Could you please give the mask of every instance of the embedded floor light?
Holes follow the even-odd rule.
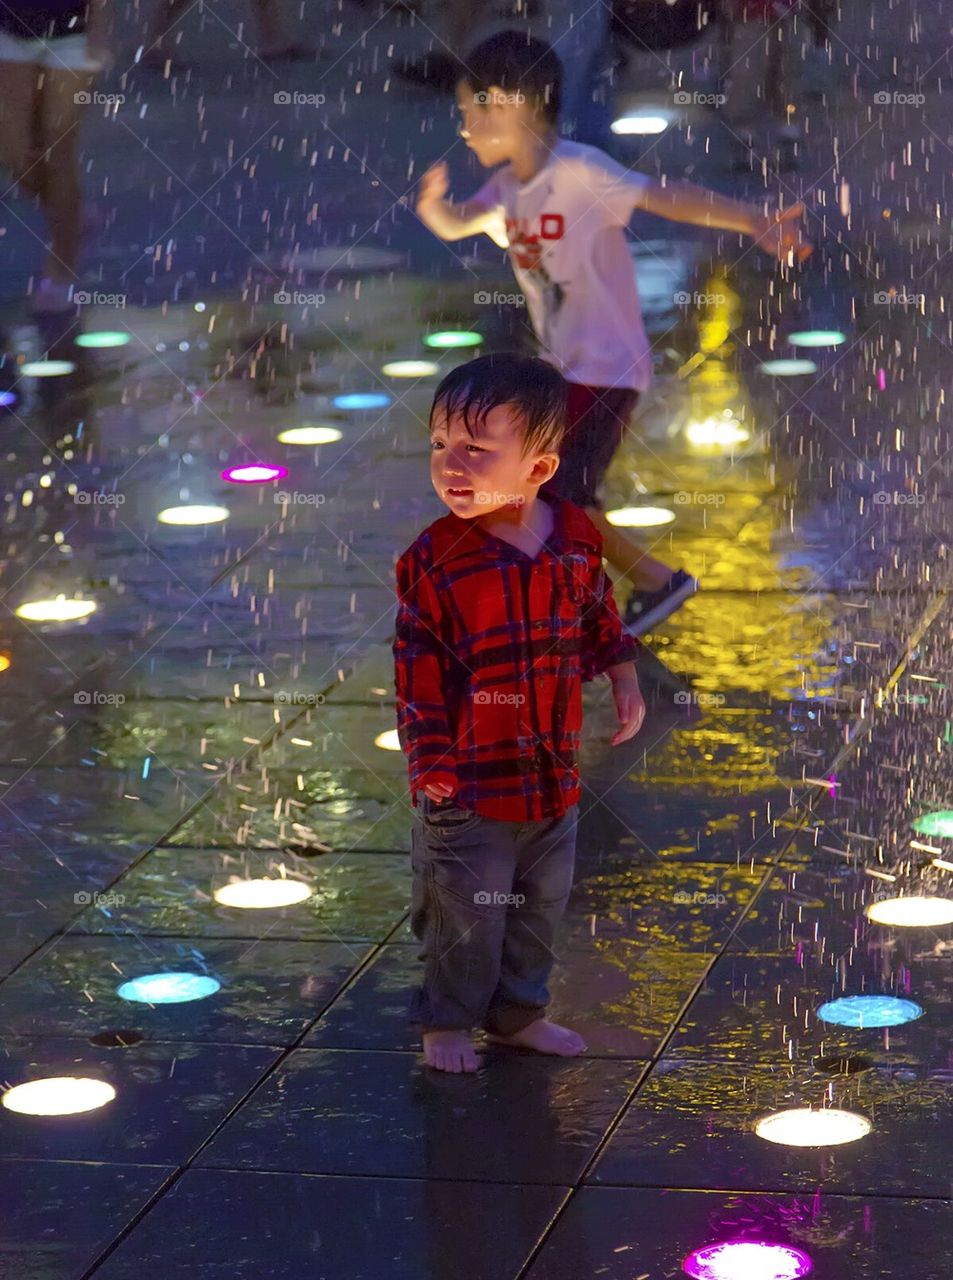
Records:
[[[749,431],[728,412],[720,416],[712,416],[700,421],[691,421],[686,428],[686,437],[689,443],[695,446],[716,446],[727,447],[745,442],[751,437]]]
[[[277,435],[277,441],[284,444],[310,446],[315,446],[337,442],[342,439],[342,431],[335,426],[316,424],[285,429]]]
[[[786,1245],[751,1241],[730,1241],[707,1246],[695,1251],[684,1260],[683,1271],[694,1280],[799,1280],[810,1273],[812,1266],[810,1258],[802,1251]]]
[[[912,895],[877,901],[866,907],[867,918],[876,923],[901,927],[934,927],[953,923],[953,900],[937,897]]]
[[[670,510],[659,507],[645,506],[647,507],[626,507],[605,512],[605,518],[610,524],[617,527],[642,528],[660,526],[672,523],[675,519],[675,513]]]
[[[333,403],[336,408],[347,410],[370,410],[384,408],[391,403],[392,397],[386,393],[366,392],[368,393],[350,393],[334,396]]]
[[[953,810],[939,810],[928,813],[917,819],[912,824],[913,831],[923,835],[953,838]]]
[[[397,729],[393,729],[380,733],[374,740],[374,745],[381,749],[386,750],[398,751],[401,750]]]
[[[382,373],[386,376],[398,378],[416,378],[434,376],[440,372],[440,366],[433,362],[422,360],[401,360],[388,363],[382,366]]]
[[[791,333],[786,340],[793,346],[810,347],[824,347],[841,345],[846,339],[845,333],[834,330],[810,330]]]
[[[175,526],[193,526],[216,523],[228,520],[230,513],[228,508],[216,505],[193,504],[166,508],[159,512],[157,518],[159,523]]]
[[[15,611],[16,616],[28,621],[41,622],[62,622],[79,620],[90,615],[97,607],[95,601],[78,599],[68,599],[62,594],[53,599],[44,599],[28,602],[18,607]]]
[[[297,880],[261,878],[235,881],[216,890],[212,896],[220,905],[244,909],[261,909],[285,907],[299,903],[312,896],[313,890],[311,886]]]
[[[118,331],[103,331],[80,334],[75,339],[75,344],[80,347],[97,349],[118,347],[126,345],[131,341],[131,336],[128,332]]]
[[[817,366],[812,360],[788,358],[789,359],[774,359],[762,362],[758,367],[761,372],[769,376],[794,376],[810,374],[817,372]]]
[[[69,1115],[92,1111],[105,1105],[116,1097],[116,1090],[106,1082],[89,1078],[66,1076],[41,1079],[15,1086],[3,1093],[2,1102],[4,1107],[19,1114],[48,1116]]]
[[[288,475],[288,469],[284,467],[265,464],[248,464],[229,468],[221,472],[221,478],[232,483],[243,484],[260,483],[283,478]]]
[[[12,660],[9,654],[4,652],[0,652],[0,674],[10,668]]]
[[[424,345],[433,349],[458,349],[478,346],[484,341],[483,336],[473,331],[459,330],[438,331],[424,337]]]
[[[821,1005],[815,1012],[822,1021],[836,1025],[865,1029],[896,1026],[918,1019],[924,1012],[923,1008],[914,1002],[896,997],[871,995],[859,995],[839,998]]]
[[[12,391],[0,391],[0,407],[6,407],[12,404],[16,403],[18,397],[16,393]]]
[[[848,1111],[833,1108],[819,1109],[798,1108],[778,1112],[763,1118],[755,1124],[755,1133],[764,1140],[782,1145],[802,1147],[821,1147],[839,1145],[858,1140],[871,1132],[872,1125],[865,1117]]]
[[[123,1000],[151,1004],[174,1004],[203,999],[216,993],[222,984],[210,976],[183,972],[161,972],[142,976],[123,983],[117,989],[117,993]]]
[[[76,367],[74,362],[63,360],[42,360],[26,362],[20,368],[20,373],[25,376],[40,377],[51,377],[68,375],[75,371]]]
[[[673,115],[655,109],[649,110],[630,110],[610,123],[611,132],[618,136],[635,136],[656,135],[665,131],[673,121]]]

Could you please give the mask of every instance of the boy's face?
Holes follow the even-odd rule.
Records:
[[[532,114],[523,95],[505,91],[495,86],[484,92],[478,92],[464,80],[457,85],[457,106],[461,116],[460,135],[484,167],[493,167],[510,159]]]
[[[521,506],[535,497],[537,489],[555,473],[559,459],[556,452],[522,454],[519,411],[512,405],[501,405],[489,410],[473,438],[469,435],[460,416],[448,420],[442,409],[435,413],[431,428],[431,477],[436,493],[454,514],[465,519],[488,515],[506,508]]]

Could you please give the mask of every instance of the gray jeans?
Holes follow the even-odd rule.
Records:
[[[449,803],[439,805],[418,792],[418,813],[412,833],[413,850],[412,929],[423,945],[420,957],[426,964],[422,986],[415,992],[410,1011],[410,1023],[424,1029],[469,1029],[478,1026],[497,1034],[510,1035],[542,1017],[549,999],[547,984],[553,964],[555,936],[572,886],[578,808],[574,806],[560,817],[524,823],[487,818]]]

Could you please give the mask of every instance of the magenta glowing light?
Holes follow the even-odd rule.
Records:
[[[684,1272],[695,1280],[796,1280],[809,1274],[812,1269],[812,1263],[808,1256],[799,1250],[786,1245],[749,1241],[730,1241],[706,1246],[690,1254],[683,1263]]]
[[[231,467],[221,473],[222,479],[234,483],[245,484],[266,482],[281,479],[287,476],[288,471],[286,467],[257,463]]]

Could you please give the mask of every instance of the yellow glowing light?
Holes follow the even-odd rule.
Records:
[[[767,1141],[779,1144],[800,1147],[817,1147],[839,1145],[855,1141],[869,1134],[873,1128],[870,1121],[858,1114],[838,1109],[818,1109],[799,1108],[782,1111],[763,1118],[755,1126],[755,1133]]]
[[[374,745],[383,750],[400,751],[401,747],[398,736],[397,728],[380,733],[374,740]]]
[[[284,907],[297,904],[312,896],[313,890],[309,885],[296,880],[260,878],[233,882],[214,891],[213,897],[220,905],[244,909],[263,909]]]
[[[230,514],[228,508],[216,505],[193,504],[167,508],[159,512],[157,519],[159,523],[177,526],[189,526],[216,523],[227,520]]]
[[[78,599],[68,599],[62,594],[53,599],[43,599],[25,603],[15,610],[16,616],[28,621],[41,622],[53,621],[57,622],[74,621],[90,615],[97,607],[94,601]]]
[[[747,441],[750,437],[750,432],[732,417],[724,416],[712,416],[700,421],[690,421],[686,428],[686,437],[691,446],[708,447],[712,446],[727,447]]]
[[[279,443],[294,445],[319,445],[332,443],[341,440],[343,434],[338,428],[328,425],[318,424],[314,425],[289,428],[279,433],[277,439]]]
[[[866,908],[866,915],[872,921],[877,923],[902,927],[927,927],[944,925],[953,923],[953,900],[938,897],[918,896],[907,896],[883,900],[872,903]]]
[[[95,1110],[105,1105],[116,1097],[116,1090],[106,1082],[89,1078],[66,1076],[30,1081],[7,1090],[2,1097],[3,1107],[20,1114],[50,1116],[75,1114]]]
[[[385,376],[401,378],[414,378],[434,376],[440,372],[440,366],[432,361],[418,360],[402,360],[388,363],[382,366],[382,372]]]
[[[670,510],[659,507],[645,506],[647,507],[628,507],[612,510],[605,513],[607,521],[613,526],[630,528],[637,527],[643,528],[665,525],[671,523],[675,520],[675,514]]]
[[[0,652],[0,673],[8,670],[11,665],[12,660],[9,654],[4,652]]]

